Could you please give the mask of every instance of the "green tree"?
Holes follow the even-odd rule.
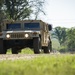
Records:
[[[3,9],[4,9],[6,13],[8,18],[10,19],[19,20],[19,19],[22,20],[26,18],[29,18],[31,14],[35,14],[36,15],[36,19],[38,14],[41,10],[43,12],[41,8],[43,4],[44,1],[38,0],[4,0],[4,4]]]
[[[34,16],[34,19],[37,19],[39,14],[42,13],[45,15],[45,11],[44,13],[43,8],[45,1],[46,0],[30,0],[29,4],[30,3],[29,5],[33,8],[32,9],[33,11],[31,15]],[[30,15],[30,17],[31,17],[31,16]]]
[[[74,50],[75,50],[75,28],[70,28],[72,29],[68,29],[67,34],[67,45],[68,49],[70,49],[71,51],[71,49]]]
[[[51,35],[55,35],[53,36],[58,39],[60,44],[60,45],[64,43],[66,39],[66,28],[57,27],[54,29],[54,33]]]
[[[3,4],[3,0],[0,0],[0,25],[3,18],[3,13],[2,8]]]
[[[29,16],[31,12],[31,9],[30,8],[27,0],[4,0],[4,5],[6,6],[3,7],[6,13],[8,18],[11,19],[18,20],[19,19],[23,19]]]
[[[1,30],[1,24],[5,16],[4,17],[4,13],[2,9],[3,5],[3,0],[0,0],[0,32]]]

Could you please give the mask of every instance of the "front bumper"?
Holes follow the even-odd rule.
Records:
[[[4,39],[8,39],[6,40],[11,39],[33,39],[35,37],[39,37],[39,34],[35,32],[31,33],[8,33],[6,34]]]

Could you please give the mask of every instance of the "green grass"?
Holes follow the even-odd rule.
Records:
[[[26,49],[22,49],[22,51],[18,54],[34,54],[33,50],[32,50],[29,48],[24,48]],[[10,48],[7,52],[7,54],[12,54],[11,51],[11,50]]]
[[[22,49],[21,54],[34,54],[33,50],[32,50],[29,48],[24,48],[26,49]]]
[[[28,60],[28,59],[21,60],[17,60],[11,61],[13,60],[0,61],[0,75],[75,75],[75,55],[40,55],[39,57],[33,58]]]

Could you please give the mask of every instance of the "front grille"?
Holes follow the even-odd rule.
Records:
[[[13,33],[15,34],[11,34],[11,38],[24,38],[24,34],[20,33]]]

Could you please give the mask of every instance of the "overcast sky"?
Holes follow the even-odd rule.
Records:
[[[46,0],[46,2],[44,6],[44,10],[46,14],[45,16],[40,16],[41,19],[46,22],[53,24],[53,27],[60,26],[69,28],[74,27],[75,27],[75,0]]]

